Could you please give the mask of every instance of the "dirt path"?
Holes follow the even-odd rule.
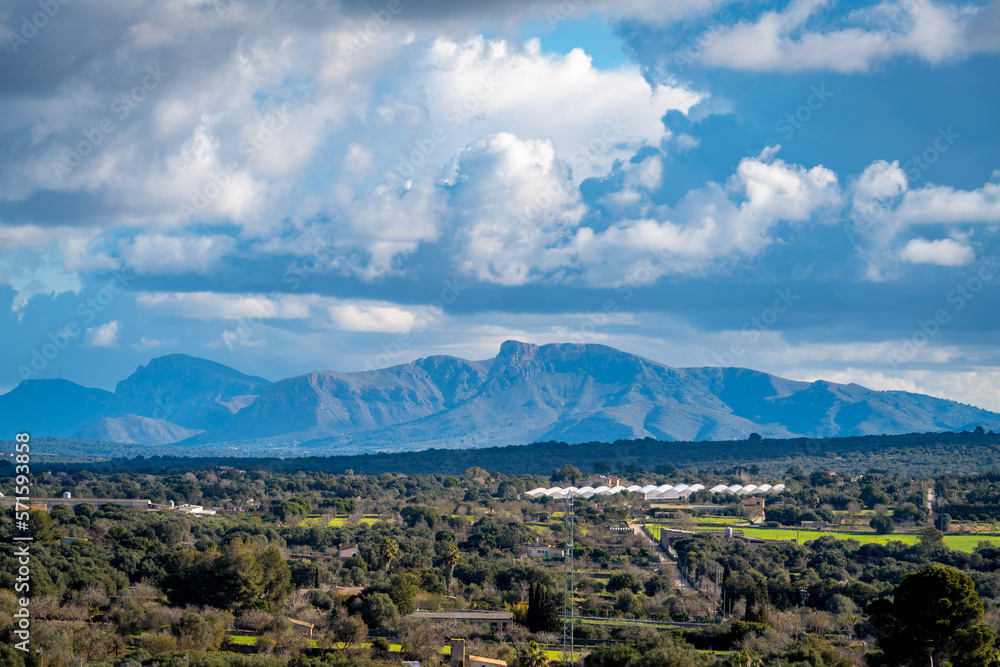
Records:
[[[654,547],[654,552],[658,557],[661,564],[666,562],[673,566],[674,576],[673,586],[684,594],[689,594],[698,592],[681,572],[677,565],[675,557],[668,552],[658,543],[648,535],[641,524],[628,524],[633,532]]]

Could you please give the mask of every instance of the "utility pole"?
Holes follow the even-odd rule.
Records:
[[[574,602],[575,582],[573,549],[574,537],[574,509],[573,494],[571,490],[567,495],[567,502],[565,516],[566,547],[564,561],[565,566],[564,581],[563,639],[563,663],[567,662],[567,656],[570,664],[574,663],[574,643],[575,615]]]

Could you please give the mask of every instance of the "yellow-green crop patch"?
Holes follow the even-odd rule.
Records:
[[[402,649],[401,643],[389,643],[389,651],[400,652]],[[366,648],[372,648],[373,644],[369,642],[361,643],[359,647]]]
[[[252,646],[257,644],[258,637],[252,636],[229,635],[227,638],[230,643],[237,645],[247,645]]]
[[[699,516],[697,517],[693,517],[693,521],[697,524],[728,525],[749,525],[745,518],[741,517],[727,516]]]
[[[946,535],[944,538],[945,544],[952,549],[967,552],[971,552],[975,550],[981,542],[988,542],[994,545],[1000,545],[1000,536],[994,535],[990,536],[982,535]]]
[[[886,544],[891,541],[901,542],[908,545],[916,544],[920,538],[919,534],[909,533],[897,533],[885,535],[879,535],[872,533],[829,532],[806,530],[796,530],[792,528],[777,529],[755,528],[739,528],[747,536],[767,540],[782,541],[797,540],[801,543],[815,540],[823,536],[833,536],[839,539],[852,539],[864,544]],[[982,541],[1000,545],[1000,535],[946,535],[944,539],[945,543],[949,548],[965,552],[973,552]],[[651,526],[650,529],[656,528],[656,539],[660,539],[658,527]],[[711,528],[700,528],[705,531]]]

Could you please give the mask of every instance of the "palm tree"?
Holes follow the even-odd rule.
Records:
[[[752,655],[749,651],[741,651],[736,656],[736,665],[739,667],[762,667],[764,663],[760,657]]]
[[[533,639],[529,643],[527,648],[523,649],[518,657],[517,663],[518,667],[546,667],[549,663],[544,651]]]
[[[460,560],[461,556],[457,546],[453,545],[449,545],[442,558],[446,580],[446,585],[449,593],[455,567]]]
[[[383,541],[380,550],[380,557],[384,565],[386,573],[388,573],[391,563],[394,560],[398,557],[399,551],[398,545],[392,538],[386,537]]]

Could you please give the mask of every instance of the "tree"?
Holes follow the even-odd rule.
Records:
[[[547,586],[538,582],[533,582],[529,590],[528,627],[531,632],[557,632],[562,626],[562,622],[559,607],[553,595]]]
[[[878,638],[878,651],[870,657],[869,663],[876,666],[894,666],[927,665],[932,656],[936,665],[950,664],[954,667],[984,667],[994,663],[993,631],[983,621],[983,606],[975,590],[973,579],[954,568],[936,565],[905,576],[895,590],[892,601],[884,598],[872,603],[869,608],[870,619]]]
[[[648,597],[653,597],[660,593],[667,592],[672,592],[674,589],[673,584],[669,578],[661,575],[656,575],[644,583],[644,591]]]
[[[432,530],[440,519],[440,515],[432,508],[423,506],[407,506],[401,510],[400,515],[403,520],[411,527],[415,527],[418,523],[425,523]]]
[[[844,595],[838,593],[829,598],[825,606],[826,611],[835,614],[848,615],[850,616],[857,615],[859,610],[858,607],[852,599]]]
[[[746,601],[745,606],[744,621],[751,623],[755,623],[768,624],[768,618],[769,595],[765,586],[755,580],[748,578],[745,584],[744,594]]]
[[[760,657],[752,654],[748,651],[741,651],[733,656],[733,662],[735,667],[763,667],[764,663]]]
[[[606,474],[611,472],[612,468],[609,464],[604,461],[597,460],[593,462],[593,471],[597,474]]]
[[[438,628],[432,625],[419,621],[404,622],[400,632],[401,648],[402,652],[407,659],[418,661],[422,664],[426,663],[437,657],[438,651],[444,641],[444,637]]]
[[[892,533],[895,529],[895,523],[891,517],[887,516],[876,516],[871,519],[869,524],[875,531],[876,533],[881,535]]]
[[[390,596],[384,593],[374,593],[365,600],[361,610],[362,617],[366,624],[371,628],[380,628],[387,629],[393,627],[399,619],[399,613],[398,609]]]
[[[298,523],[302,517],[307,516],[312,510],[312,506],[310,501],[299,498],[291,498],[290,500],[277,503],[272,506],[272,511],[280,521],[290,523]]]
[[[626,589],[619,593],[614,604],[614,608],[625,613],[629,613],[636,614],[640,612],[642,608],[637,596],[631,591]]]
[[[572,484],[576,484],[578,480],[582,479],[583,475],[579,469],[571,464],[567,463],[553,473],[551,477],[553,482],[568,482]]]
[[[635,574],[628,572],[614,574],[610,577],[606,585],[606,589],[610,592],[618,592],[626,589],[636,593],[644,587]]]
[[[281,608],[289,594],[295,589],[291,581],[291,571],[289,565],[282,557],[277,547],[272,546],[257,556],[257,565],[260,569],[262,589],[261,598],[270,610],[275,611]]]
[[[55,538],[54,527],[54,523],[51,517],[45,511],[29,510],[29,531],[31,535],[36,543],[41,542],[50,541]]]
[[[849,524],[853,526],[863,508],[857,501],[849,501],[846,507]]]
[[[893,520],[901,523],[912,522],[917,523],[922,522],[927,518],[925,513],[912,503],[905,503],[896,508],[893,515]]]
[[[417,591],[417,585],[413,574],[402,574],[398,573],[393,575],[389,583],[389,589],[388,593],[402,616],[414,612],[414,601]]]
[[[638,651],[632,644],[622,644],[605,645],[599,646],[583,659],[583,663],[585,667],[620,667],[633,664],[641,658]]]
[[[225,624],[220,616],[209,614],[208,618],[194,611],[185,611],[180,619],[172,628],[178,642],[178,648],[182,650],[217,651],[221,645],[225,635]]]
[[[383,541],[379,551],[380,559],[385,569],[386,573],[388,573],[392,561],[398,557],[399,549],[398,544],[392,538],[386,537]]]
[[[273,611],[281,607],[293,588],[290,568],[276,547],[263,548],[255,543],[246,544],[241,540],[236,539],[229,542],[212,565],[216,587],[213,606],[228,609],[243,609],[255,606],[263,606]]]
[[[457,546],[453,545],[449,545],[442,557],[442,562],[446,579],[446,586],[449,592],[455,567],[459,563],[461,556]]]
[[[544,651],[533,639],[527,647],[521,650],[517,659],[517,667],[546,667],[549,663]]]
[[[926,526],[920,533],[919,544],[926,549],[931,548],[938,548],[942,547],[947,549],[944,542],[944,534],[940,531],[930,526]]]
[[[357,616],[348,614],[342,610],[337,612],[331,624],[331,634],[336,647],[346,650],[362,643],[366,637],[368,628],[363,620]]]

